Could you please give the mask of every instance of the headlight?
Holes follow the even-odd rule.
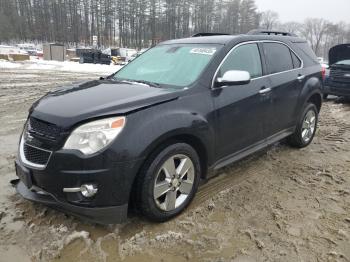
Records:
[[[88,155],[93,154],[109,145],[119,134],[122,130],[125,125],[126,120],[125,117],[113,117],[99,120],[84,124],[75,129],[69,137],[65,144],[63,148],[66,149],[73,149],[81,151],[83,154]]]

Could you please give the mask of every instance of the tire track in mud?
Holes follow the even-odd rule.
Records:
[[[337,123],[332,123],[335,125],[340,128],[337,131],[333,132],[330,134],[325,136],[324,139],[325,140],[331,142],[340,142],[342,143],[349,142],[349,140],[345,135],[350,132],[350,124],[339,122]]]
[[[330,112],[330,108],[327,106],[323,111],[322,119],[320,119],[320,126],[322,129],[322,126],[327,127],[335,127],[335,130],[333,130],[326,134],[323,138],[324,141],[328,143],[335,143],[340,144],[349,142],[350,127],[350,123],[345,122],[343,121],[339,118],[336,119]]]
[[[204,202],[210,199],[215,196],[221,192],[239,185],[243,182],[250,182],[249,178],[257,176],[263,176],[268,173],[268,169],[262,166],[261,163],[263,156],[254,156],[239,161],[233,166],[225,168],[219,171],[215,177],[211,178],[208,182],[201,186],[195,196],[190,208],[194,208],[200,206]]]

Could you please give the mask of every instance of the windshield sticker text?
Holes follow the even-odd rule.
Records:
[[[210,56],[214,55],[216,51],[216,48],[194,48],[192,49],[191,49],[190,53],[195,54],[209,55]]]

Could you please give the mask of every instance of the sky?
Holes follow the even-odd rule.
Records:
[[[282,22],[286,22],[293,21],[302,22],[306,18],[310,17],[315,18],[323,18],[335,23],[342,21],[350,23],[350,0],[256,0],[259,11],[273,10],[279,13],[281,23]]]

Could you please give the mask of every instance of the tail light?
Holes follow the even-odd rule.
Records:
[[[326,76],[326,68],[324,67],[323,66],[321,70],[323,82],[325,80]]]

